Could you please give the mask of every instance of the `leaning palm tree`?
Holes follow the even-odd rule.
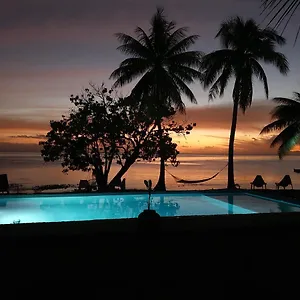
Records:
[[[261,0],[263,9],[261,14],[265,15],[265,19],[269,19],[267,26],[274,24],[274,29],[278,30],[281,26],[283,34],[294,15],[295,16],[296,11],[300,9],[300,0]],[[300,31],[300,27],[299,25],[296,35],[295,42],[296,42]]]
[[[279,145],[278,151],[278,155],[281,160],[285,156],[298,144],[300,144],[300,93],[295,92],[293,99],[283,98],[274,98],[273,100],[279,105],[274,108],[271,112],[273,122],[267,125],[262,129],[261,134],[267,134],[276,131],[281,131],[276,138],[272,141],[271,146],[272,147]]]
[[[121,43],[118,50],[130,57],[123,61],[117,69],[111,74],[111,78],[115,79],[114,87],[120,87],[136,79],[140,78],[134,87],[131,94],[133,99],[140,99],[142,107],[151,113],[156,124],[160,135],[160,173],[158,182],[155,188],[157,190],[165,190],[165,169],[164,148],[162,136],[163,132],[162,127],[162,119],[167,116],[172,107],[184,113],[185,106],[182,100],[182,94],[186,96],[192,103],[197,103],[196,99],[193,93],[187,85],[202,77],[199,70],[202,53],[198,51],[188,51],[189,47],[198,39],[199,35],[187,35],[188,27],[176,28],[175,22],[167,20],[163,13],[163,9],[158,8],[151,20],[151,25],[148,33],[138,26],[135,31],[136,38],[123,33],[115,34]]]
[[[220,38],[223,49],[215,51],[204,56],[202,60],[203,78],[203,82],[204,88],[210,88],[209,93],[209,100],[222,96],[231,79],[234,79],[234,85],[232,94],[233,102],[233,111],[228,154],[228,182],[227,186],[230,190],[235,188],[233,159],[234,155],[234,142],[237,123],[237,117],[239,107],[245,113],[246,109],[251,106],[253,93],[253,77],[257,77],[263,83],[266,96],[268,98],[268,86],[267,77],[260,62],[275,65],[283,75],[289,71],[287,59],[282,53],[276,52],[276,46],[285,44],[285,39],[277,34],[274,30],[269,28],[261,29],[252,19],[245,21],[239,17],[235,17],[221,24],[220,30],[215,37]]]

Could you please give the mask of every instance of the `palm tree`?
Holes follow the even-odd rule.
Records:
[[[251,106],[253,93],[253,77],[257,77],[263,83],[266,96],[268,98],[268,84],[266,75],[259,61],[276,66],[282,74],[287,74],[289,69],[287,59],[282,53],[276,52],[276,45],[285,45],[285,39],[277,34],[275,30],[269,28],[261,29],[252,19],[245,21],[239,17],[235,17],[221,24],[220,29],[215,38],[220,38],[223,49],[215,51],[204,56],[202,60],[203,76],[203,84],[205,89],[210,87],[209,94],[209,101],[217,97],[222,97],[227,86],[231,78],[235,78],[232,95],[233,101],[233,113],[229,144],[228,159],[228,181],[227,188],[231,189],[235,188],[233,159],[234,155],[234,143],[237,121],[238,109],[241,108],[244,114],[246,109]]]
[[[278,149],[278,155],[281,160],[285,155],[287,155],[291,149],[292,150],[294,146],[300,143],[300,93],[295,92],[293,99],[283,98],[277,97],[272,100],[279,104],[271,112],[273,122],[267,125],[262,129],[261,134],[267,134],[274,131],[281,131],[275,139],[271,142],[271,147],[275,147],[276,145],[280,145]]]
[[[269,19],[268,27],[270,24],[274,24],[274,29],[278,29],[281,25],[283,26],[282,33],[283,34],[288,25],[295,14],[300,5],[300,0],[261,0],[263,9],[261,14],[265,14],[265,19]],[[296,35],[295,42],[296,42],[300,31],[300,27],[299,25]]]
[[[111,74],[111,78],[115,79],[114,87],[120,87],[136,79],[140,78],[131,93],[134,99],[140,99],[143,109],[148,109],[151,113],[159,131],[160,136],[162,138],[163,130],[161,124],[163,118],[167,116],[172,107],[184,113],[185,106],[182,100],[182,94],[186,96],[192,103],[197,103],[196,99],[193,93],[187,85],[202,77],[199,69],[201,61],[202,53],[198,51],[188,51],[189,47],[198,39],[199,35],[187,35],[188,27],[176,28],[176,23],[172,21],[167,21],[162,8],[158,8],[151,20],[148,34],[140,27],[135,28],[136,38],[123,33],[115,34],[121,43],[118,50],[130,57],[123,61],[117,69]],[[165,190],[165,164],[163,139],[160,138],[160,173],[158,182],[155,188],[157,190]]]

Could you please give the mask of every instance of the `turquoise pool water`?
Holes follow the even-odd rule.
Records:
[[[53,222],[106,219],[135,218],[147,207],[147,194],[99,195],[68,195],[64,195],[52,195],[0,196],[0,224],[22,223]],[[238,194],[234,195],[220,194],[182,193],[153,194],[151,208],[156,210],[162,216],[176,216],[209,215],[248,214],[278,212],[300,212],[300,206],[270,199],[265,199],[248,194]]]

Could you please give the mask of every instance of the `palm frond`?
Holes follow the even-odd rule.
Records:
[[[273,51],[269,51],[263,54],[263,59],[265,63],[271,64],[276,66],[279,70],[281,74],[286,75],[288,75],[287,74],[289,70],[289,64],[287,59],[285,55],[281,53]]]
[[[140,68],[140,65],[143,68],[147,68],[151,66],[151,64],[148,59],[143,58],[131,57],[124,60],[120,63],[120,67],[123,67],[128,66],[133,67]]]
[[[280,159],[281,159],[289,153],[295,146],[299,144],[300,140],[300,133],[299,133],[284,141],[283,141],[279,148],[277,152]]]
[[[284,119],[278,119],[280,120],[276,120],[271,123],[267,125],[261,130],[260,134],[268,134],[275,131],[279,131],[285,128],[290,125],[290,122],[288,120]]]
[[[282,25],[283,27],[281,34],[283,34],[290,23],[291,19],[294,17],[296,12],[299,8],[300,4],[300,0],[261,0],[263,9],[261,14],[265,15],[265,19],[268,19],[269,21],[267,26],[273,25],[275,29],[279,29]],[[300,27],[299,25],[295,39],[294,44],[296,43],[298,36],[299,31]]]
[[[127,55],[131,55],[134,57],[150,58],[152,54],[151,51],[140,42],[134,38],[126,34],[122,33],[119,33],[115,34],[118,40],[123,43],[123,44],[116,49]]]
[[[203,53],[199,51],[188,51],[181,53],[170,56],[167,57],[165,61],[167,65],[172,64],[181,65],[183,66],[196,68],[200,68],[201,66],[201,62],[203,55]]]
[[[259,63],[259,62],[254,59],[251,59],[250,62],[253,72],[253,73],[259,80],[263,82],[264,86],[265,94],[266,94],[266,98],[268,98],[269,94],[268,82],[267,77],[262,67]]]
[[[220,29],[219,30],[215,37],[220,39],[221,45],[226,48],[230,48],[231,44],[232,45],[236,38],[236,29],[240,27],[243,27],[244,21],[238,16],[234,17],[230,17],[227,21],[221,23]]]
[[[267,125],[262,129],[261,134],[267,134],[274,131],[282,130],[276,137],[272,142],[270,146],[273,147],[280,145],[278,149],[278,154],[280,159],[288,153],[295,145],[299,143],[300,139],[300,104],[298,96],[300,96],[298,92],[294,95],[296,99],[281,98],[277,97],[272,100],[280,104],[271,111],[272,119],[276,120]]]
[[[282,104],[277,106],[271,111],[272,119],[284,119],[289,120],[292,122],[296,122],[299,118],[300,111],[299,106],[299,104],[297,108],[297,106],[287,105]]]
[[[277,31],[272,28],[266,28],[262,30],[262,35],[263,37],[275,42],[277,44],[281,46],[285,45],[286,44],[286,40],[283,36],[278,34]]]
[[[273,148],[274,147],[279,144],[288,143],[290,140],[295,138],[299,133],[299,126],[296,124],[292,124],[284,129],[275,137],[270,146]]]
[[[174,31],[168,38],[168,43],[167,41],[168,49],[170,49],[174,46],[181,40],[186,37],[186,35],[189,29],[188,27],[181,27]]]
[[[150,38],[141,27],[137,27],[135,30],[135,32],[138,38],[138,41],[144,45],[149,50],[153,52],[153,48],[152,43],[150,39]]]
[[[231,66],[225,66],[221,74],[211,87],[209,91],[209,97],[208,95],[209,100],[212,100],[218,96],[221,97],[223,96],[225,89],[232,75],[232,70]]]
[[[298,92],[293,92],[293,100],[297,102],[300,102],[300,93]]]
[[[192,45],[193,45],[200,36],[198,35],[193,35],[186,37],[180,41],[175,44],[166,54],[166,56],[170,56],[175,55],[181,53],[185,51]]]
[[[272,99],[274,102],[290,106],[294,106],[298,104],[300,107],[300,98],[298,101],[296,96],[295,99],[291,99],[282,97],[276,97]]]
[[[202,80],[202,73],[199,71],[193,68],[182,65],[172,64],[168,67],[169,72],[177,76],[183,80],[187,83],[192,83],[196,80]]]
[[[175,25],[175,23],[173,22],[168,22],[165,17],[163,8],[157,8],[157,10],[156,14],[152,17],[151,22],[151,27],[150,36],[149,36],[152,42],[154,50],[156,54],[161,54],[165,53],[167,46],[167,41]]]
[[[243,113],[245,113],[246,109],[251,106],[252,102],[253,92],[252,71],[252,69],[249,67],[246,71],[241,78],[240,90],[240,94],[239,105],[242,110]]]
[[[176,109],[177,108],[180,112],[184,106],[181,96],[180,90],[181,90],[174,78],[169,75],[167,71],[163,68],[161,68],[158,73],[157,69],[156,72],[157,80],[161,83],[157,88],[159,89],[159,93],[163,98],[168,99],[170,103],[175,105]]]
[[[181,78],[175,75],[173,78],[175,81],[181,92],[188,97],[188,98],[193,104],[197,104],[197,101],[194,94],[193,93],[190,89],[184,82]]]
[[[232,55],[233,55],[232,50],[222,49],[224,50],[218,50],[206,55],[202,58],[201,67],[201,68],[203,72],[203,85],[204,89],[207,89],[216,79],[221,73],[225,66],[231,63]]]
[[[136,68],[136,66],[132,65],[121,66],[111,73],[113,74],[110,75],[110,79],[116,79],[115,83],[113,84],[113,88],[124,86],[126,84],[131,82],[135,79],[144,74],[148,69],[148,65],[144,65],[143,67],[142,63],[139,68]]]
[[[155,97],[156,96],[154,91],[153,93],[153,88],[155,84],[155,71],[153,68],[152,70],[145,73],[132,90],[131,94],[137,99],[142,99],[143,97],[147,97],[151,95],[152,93]]]
[[[176,29],[176,23],[172,21],[168,21],[165,16],[162,8],[158,8],[150,22],[151,26],[147,35],[141,27],[136,28],[135,32],[137,39],[125,34],[117,34],[118,39],[122,44],[118,49],[130,57],[125,59],[116,70],[112,73],[110,78],[116,79],[114,87],[123,85],[130,82],[135,79],[141,77],[133,89],[131,93],[135,99],[139,99],[145,108],[160,114],[168,107],[176,107],[179,111],[184,111],[185,107],[180,94],[184,94],[193,102],[197,102],[192,92],[186,85],[192,83],[196,80],[202,79],[201,66],[201,59],[204,54],[199,51],[188,51],[188,48],[195,42],[198,37],[197,35],[187,36],[188,27],[183,27]],[[154,103],[146,103],[151,100]]]

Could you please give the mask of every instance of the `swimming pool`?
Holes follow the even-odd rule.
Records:
[[[12,195],[0,197],[0,224],[27,223],[52,222],[97,220],[109,219],[136,218],[147,206],[148,194],[136,194],[108,195],[65,194],[63,195]],[[207,215],[246,214],[268,213],[275,212],[300,212],[300,206],[284,202],[249,194],[226,194],[222,193],[216,194],[190,193],[167,193],[163,194],[153,194],[151,208],[156,210],[162,216],[184,216]]]

